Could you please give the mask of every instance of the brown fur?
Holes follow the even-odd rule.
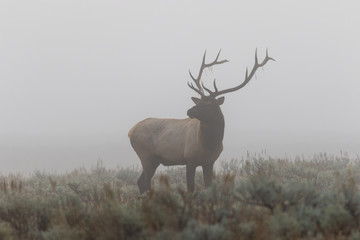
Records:
[[[143,168],[143,172],[139,179],[138,183],[139,189],[141,193],[150,189],[151,183],[151,179],[160,163],[166,166],[175,165],[187,165],[187,178],[189,191],[194,191],[194,180],[195,168],[198,166],[203,166],[204,172],[204,179],[207,186],[211,184],[211,176],[213,164],[220,154],[222,150],[222,137],[218,144],[211,146],[212,149],[206,149],[204,145],[204,134],[201,127],[201,122],[197,119],[166,119],[148,118],[136,124],[129,132],[129,136],[131,144],[141,161]]]

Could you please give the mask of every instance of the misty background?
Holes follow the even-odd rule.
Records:
[[[1,0],[0,8],[0,173],[44,171],[59,172],[76,168],[95,166],[99,158],[107,168],[141,165],[130,144],[127,135],[129,128],[146,117],[185,118],[187,109],[193,105],[191,98],[195,93],[186,85],[189,80],[188,69],[197,74],[204,51],[207,50],[207,60],[211,62],[222,48],[220,58],[231,61],[207,72],[204,81],[207,86],[212,86],[212,79],[216,77],[219,89],[232,87],[244,80],[245,69],[254,65],[254,51],[257,47],[260,61],[265,55],[266,47],[276,62],[269,62],[246,87],[237,92],[226,95],[222,109],[226,120],[224,150],[219,159],[226,160],[266,150],[267,156],[278,157],[303,155],[309,157],[321,152],[339,155],[341,150],[355,156],[359,153],[360,139],[360,78],[359,60],[360,56],[359,1],[310,0],[298,1],[275,0],[271,1],[173,1],[75,0],[49,1]]]

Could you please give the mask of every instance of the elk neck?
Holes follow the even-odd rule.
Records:
[[[218,150],[218,148],[222,146],[222,141],[224,136],[224,132],[225,124],[224,117],[220,109],[219,113],[214,116],[210,119],[206,121],[201,121],[200,124],[201,132],[203,137],[205,149],[206,148],[210,150]]]

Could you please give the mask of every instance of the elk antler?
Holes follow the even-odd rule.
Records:
[[[188,86],[196,92],[202,96],[204,96],[204,88],[208,93],[209,91],[208,89],[204,87],[203,82],[202,84],[201,79],[204,69],[211,67],[215,65],[223,64],[224,63],[229,61],[225,59],[225,60],[218,61],[219,56],[221,52],[221,48],[217,55],[216,59],[212,62],[207,64],[205,62],[206,55],[206,51],[205,50],[201,66],[197,78],[195,78],[192,74],[190,70],[189,71],[190,76],[195,83],[196,85],[196,87],[191,83],[188,82]],[[217,92],[217,89],[215,84],[214,82],[214,86]]]
[[[255,61],[254,66],[249,75],[248,74],[248,68],[246,68],[245,80],[239,85],[235,87],[219,91],[218,90],[216,84],[216,79],[214,79],[214,83],[213,83],[215,91],[214,92],[209,89],[205,88],[203,84],[203,86],[206,91],[212,96],[214,97],[227,93],[231,92],[236,91],[242,88],[251,80],[258,68],[263,66],[270,60],[276,61],[268,55],[268,50],[266,50],[266,56],[262,62],[260,63],[259,64],[257,54],[257,50],[256,48],[255,55]]]

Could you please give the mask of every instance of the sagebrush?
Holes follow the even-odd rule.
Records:
[[[186,191],[185,169],[181,167],[171,167],[158,172],[153,180],[153,188],[149,193],[139,195],[136,182],[141,172],[141,168],[106,169],[101,163],[89,170],[81,168],[66,174],[48,174],[44,172],[36,172],[30,176],[14,175],[0,176],[0,239],[184,239],[360,239],[360,184],[360,158],[350,159],[346,153],[338,157],[320,154],[308,159],[298,157],[294,159],[275,159],[259,154],[249,155],[245,159],[218,162],[214,182],[210,188],[204,189],[201,171],[197,172],[195,180],[198,191],[192,194]]]

